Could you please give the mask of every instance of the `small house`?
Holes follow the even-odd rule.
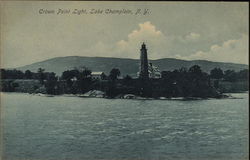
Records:
[[[92,79],[98,80],[96,79],[102,80],[105,75],[104,72],[92,72],[91,75]]]

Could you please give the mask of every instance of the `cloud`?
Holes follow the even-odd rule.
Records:
[[[147,46],[149,54],[147,55],[152,59],[161,58],[166,57],[161,53],[165,53],[167,52],[166,46],[169,46],[168,48],[170,48],[170,43],[171,40],[166,37],[160,30],[157,30],[155,25],[148,21],[146,21],[146,22],[138,24],[139,28],[134,30],[130,33],[128,35],[126,39],[124,39],[117,41],[113,43],[110,43],[100,40],[84,49],[83,53],[88,53],[89,56],[115,57],[124,58],[130,58],[139,59],[140,55],[140,47],[143,42],[145,42]]]
[[[228,40],[224,42],[220,45],[216,44],[211,46],[208,52],[200,51],[195,52],[197,53],[192,54],[189,56],[185,56],[176,55],[176,58],[191,60],[195,60],[202,59],[213,61],[228,62],[239,63],[248,64],[248,58],[249,48],[248,50],[249,39],[248,35],[243,34],[239,39],[236,39]]]
[[[185,39],[189,41],[195,41],[199,39],[200,38],[200,34],[192,32],[190,34],[186,35]]]
[[[133,58],[138,58],[139,56],[139,46],[144,42],[149,46],[150,50],[150,52],[149,57],[154,58],[161,58],[162,55],[160,54],[162,50],[162,48],[166,47],[166,46],[169,41],[165,35],[159,30],[157,30],[155,26],[149,21],[142,23],[139,24],[139,29],[133,30],[128,36],[126,40],[121,40],[116,43],[116,47],[115,52],[119,54],[119,56]]]
[[[123,39],[113,43],[108,43],[104,41],[99,41],[85,49],[85,52],[92,56],[96,55],[109,57],[132,58],[139,59],[140,55],[140,45],[144,42],[146,43],[148,50],[148,56],[150,59],[169,58],[174,58],[190,60],[206,60],[222,62],[228,62],[248,64],[248,36],[244,34],[238,39],[233,39],[222,42],[222,44],[214,44],[207,48],[196,49],[195,46],[198,45],[202,38],[200,34],[196,32],[189,32],[189,34],[177,35],[167,35],[165,34],[149,21],[146,22],[138,24],[138,28],[129,33],[126,39]]]
[[[171,57],[171,58],[175,57],[175,53],[190,50],[190,44],[197,43],[201,36],[199,33],[193,32],[188,33],[190,34],[184,35],[168,35],[157,29],[155,25],[154,25],[149,21],[147,21],[143,23],[138,24],[139,28],[135,30],[134,30],[129,34],[128,35],[127,39],[118,41],[116,44],[116,51],[115,49],[116,56],[130,58],[139,58],[139,48],[142,42],[144,42],[147,44],[149,51],[148,57],[151,59],[155,59]]]

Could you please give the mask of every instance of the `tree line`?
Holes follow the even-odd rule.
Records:
[[[45,69],[39,68],[37,72],[32,72],[29,70],[27,70],[24,72],[20,70],[12,69],[14,70],[8,69],[0,69],[1,80],[2,79],[30,79],[45,80],[52,76],[59,78],[54,72],[45,72]],[[219,68],[215,68],[210,71],[210,77],[216,79],[220,79],[226,81],[233,82],[245,80],[248,80],[249,76],[249,71],[248,69],[244,69],[237,72],[233,70],[229,70],[223,71],[223,70]],[[80,70],[76,68],[72,70],[68,70],[64,72],[63,73],[61,78],[64,79],[66,79],[70,77],[75,76],[77,77],[77,74],[79,74]],[[163,78],[167,73],[172,72],[170,71],[162,71],[161,73]],[[89,69],[87,74],[89,75],[92,73],[91,72]],[[107,76],[106,75],[102,75],[104,76],[103,79],[106,79]],[[174,72],[178,71],[176,70],[172,71]],[[187,68],[183,68],[181,69],[185,69]]]
[[[121,94],[133,94],[146,97],[158,97],[162,96],[167,97],[176,97],[180,96],[185,97],[214,97],[219,95],[217,90],[219,81],[227,81],[232,82],[248,80],[248,69],[245,69],[238,72],[231,70],[222,71],[220,68],[214,68],[208,73],[202,71],[200,66],[194,65],[188,69],[186,68],[182,68],[171,71],[162,71],[162,77],[159,79],[155,79],[143,80],[139,78],[134,79],[128,75],[121,79],[117,79],[121,74],[120,70],[116,68],[113,68],[108,75],[102,74],[100,79],[93,79],[91,75],[91,70],[85,67],[75,68],[71,70],[64,71],[61,76],[56,76],[55,72],[45,72],[45,69],[39,68],[36,73],[29,70],[24,71],[16,70],[1,69],[1,80],[29,79],[37,80],[44,89],[46,94],[70,94],[85,93],[93,89],[104,91],[108,97],[115,97]],[[15,91],[14,87],[18,87],[18,85],[14,85],[10,82],[6,84],[2,83],[1,86],[1,91]]]

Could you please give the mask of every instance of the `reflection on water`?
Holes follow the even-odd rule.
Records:
[[[44,97],[32,95],[12,93],[3,93],[2,98],[4,121],[3,142],[5,159],[57,159],[55,160],[68,159],[76,160],[85,159],[146,159],[144,160],[168,159],[247,159],[248,155],[248,94],[234,94],[244,99],[197,100],[193,101],[161,100],[133,100],[84,98],[56,96],[58,97]]]

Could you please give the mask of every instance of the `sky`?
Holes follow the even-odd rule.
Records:
[[[39,1],[35,2],[30,1],[24,2],[5,1],[1,7],[1,67],[8,68],[17,67],[37,62],[56,57],[73,56],[104,57],[113,57],[139,59],[140,53],[140,46],[144,41],[147,46],[149,59],[172,58],[176,58],[186,60],[205,60],[221,62],[231,62],[235,63],[248,64],[249,42],[249,7],[247,2],[124,2],[117,2],[113,1],[101,2],[92,1],[84,2],[71,2],[67,1],[55,2],[50,1],[46,2]],[[112,14],[104,12],[108,10],[130,10],[129,13],[124,14],[114,13]],[[73,14],[75,9],[80,10],[86,10],[86,12],[81,14]],[[57,14],[60,9],[65,10],[69,10],[69,13]],[[91,13],[99,9],[99,13]],[[45,13],[46,10],[51,12]],[[144,16],[145,9],[147,11]],[[138,14],[135,13],[140,10]]]

